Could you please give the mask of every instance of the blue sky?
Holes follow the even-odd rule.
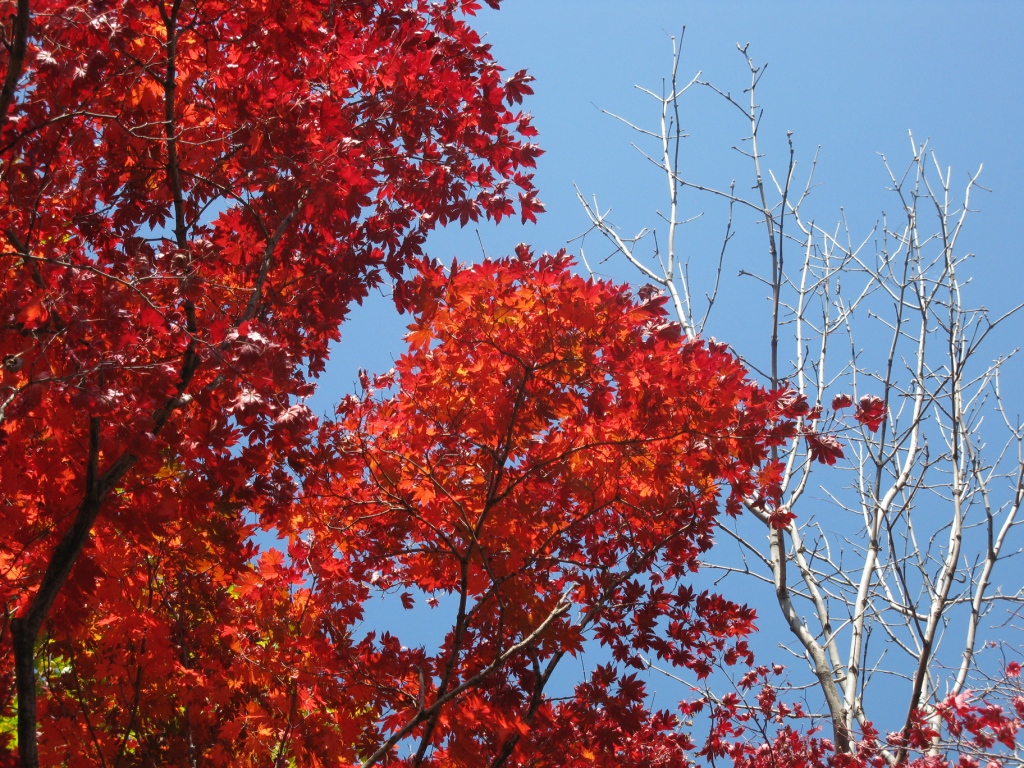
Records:
[[[975,289],[993,309],[1011,306],[1024,276],[1015,224],[1024,206],[1024,143],[1021,133],[1024,57],[1018,38],[1024,26],[1024,4],[1015,2],[794,2],[786,3],[589,0],[508,0],[498,13],[485,8],[474,22],[509,73],[524,68],[536,77],[535,94],[523,106],[534,115],[543,149],[536,178],[548,211],[536,225],[515,222],[439,231],[428,242],[431,255],[443,261],[479,259],[482,241],[489,256],[505,255],[520,241],[553,252],[589,226],[576,198],[573,183],[608,207],[626,234],[657,223],[655,209],[663,206],[664,182],[629,145],[637,135],[599,111],[601,107],[648,126],[658,119],[657,105],[633,87],[639,84],[657,91],[670,68],[670,36],[685,31],[681,77],[697,73],[735,93],[746,85],[747,73],[735,44],[750,42],[750,54],[769,68],[759,88],[765,116],[761,128],[770,167],[785,167],[785,131],[793,130],[801,172],[807,168],[817,146],[821,147],[812,204],[818,220],[836,221],[842,206],[856,231],[866,234],[883,210],[893,209],[879,152],[901,168],[910,158],[909,130],[919,142],[928,138],[942,165],[952,167],[954,181],[985,164],[981,182],[992,191],[977,197],[967,244],[978,254]],[[405,319],[395,315],[388,301],[371,301],[346,327],[314,406],[322,412],[352,387],[358,367],[385,371],[401,350]],[[723,186],[745,171],[732,147],[743,135],[743,125],[708,92],[690,97],[682,123],[692,135],[685,146],[692,177]],[[717,252],[724,219],[700,204],[689,213],[705,212],[705,220],[683,235],[690,253]],[[732,253],[726,271],[756,267],[763,252]],[[746,331],[723,322],[712,330],[722,341]],[[621,280],[635,277],[623,264],[610,263],[602,269]]]

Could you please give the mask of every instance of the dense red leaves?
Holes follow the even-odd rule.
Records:
[[[794,435],[778,397],[753,386],[739,362],[722,346],[685,342],[657,303],[638,302],[622,287],[573,277],[563,256],[532,259],[524,248],[518,258],[448,273],[422,261],[410,292],[418,307],[409,334],[410,351],[388,375],[364,378],[365,393],[342,402],[337,422],[323,425],[317,445],[288,449],[281,432],[308,430],[312,418],[300,405],[279,410],[270,429],[254,418],[266,394],[242,389],[230,406],[240,426],[260,435],[305,474],[302,499],[250,496],[251,476],[208,452],[223,487],[211,498],[209,477],[168,452],[147,481],[126,486],[99,525],[43,646],[42,756],[47,764],[92,765],[100,763],[273,765],[281,754],[301,765],[349,764],[363,760],[474,766],[505,756],[507,765],[616,765],[648,761],[683,766],[689,743],[674,714],[649,711],[643,684],[626,671],[646,657],[705,676],[715,661],[748,663],[752,611],[686,585],[699,557],[713,542],[715,517],[728,499],[760,497],[769,508],[778,495],[777,472],[762,472],[771,447]],[[450,628],[437,646],[427,646],[416,631],[367,632],[359,622],[381,592],[434,626],[443,620]],[[598,638],[613,658],[561,702],[545,689],[559,660],[579,653],[586,638]],[[246,507],[285,537],[288,552],[256,555],[239,512]],[[239,343],[259,343],[252,325],[238,329]],[[149,509],[159,522],[134,518],[135,509]]]
[[[247,522],[286,518],[315,418],[296,400],[309,394],[350,304],[388,275],[399,279],[433,226],[513,214],[518,187],[526,217],[539,210],[528,171],[538,154],[529,116],[509,108],[528,92],[526,75],[516,74],[509,91],[481,38],[460,17],[480,4],[462,1],[199,0],[187,3],[32,0],[24,28],[12,2],[0,4],[5,36],[0,65],[11,88],[0,100],[0,425],[0,593],[5,607],[1,620],[0,717],[13,714],[10,620],[51,613],[37,595],[58,541],[70,541],[73,520],[91,530],[73,570],[54,606],[41,653],[49,671],[74,668],[41,685],[44,759],[66,764],[142,754],[141,732],[147,729],[149,761],[185,760],[189,740],[250,717],[238,738],[255,740],[261,711],[288,711],[287,698],[275,702],[250,682],[248,702],[217,716],[201,710],[217,679],[202,665],[238,666],[212,639],[203,652],[179,645],[184,629],[203,618],[210,626],[189,629],[200,648],[206,632],[251,605],[237,600],[239,579],[253,578],[269,596],[236,652],[249,660],[285,646],[253,646],[267,621],[294,622],[296,583],[251,574]],[[88,668],[91,653],[106,666]]]
[[[718,596],[691,591],[685,580],[713,539],[714,520],[727,497],[777,498],[778,488],[761,486],[758,472],[771,447],[793,435],[793,422],[779,420],[783,405],[750,382],[738,360],[718,344],[686,343],[658,304],[638,303],[624,288],[574,277],[560,255],[531,262],[525,249],[520,258],[446,272],[424,263],[414,286],[421,303],[408,337],[411,347],[388,380],[366,380],[368,391],[341,404],[338,423],[324,427],[322,452],[293,521],[324,605],[345,604],[347,585],[332,576],[340,569],[368,589],[395,593],[406,606],[437,603],[428,620],[452,622],[444,641],[435,649],[372,634],[354,641],[352,666],[341,673],[365,680],[366,707],[380,718],[376,733],[385,754],[432,755],[432,764],[478,766],[506,754],[509,765],[617,765],[659,756],[664,764],[683,765],[686,744],[674,716],[647,711],[642,684],[620,670],[649,658],[705,676],[716,659],[749,660],[743,636],[750,631],[753,613]],[[551,672],[566,653],[577,654],[588,635],[609,647],[615,665],[600,669],[567,701],[556,705],[544,693]],[[333,622],[340,629],[351,613]]]

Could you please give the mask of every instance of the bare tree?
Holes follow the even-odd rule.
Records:
[[[1021,305],[997,316],[967,303],[964,231],[981,169],[958,188],[927,146],[911,142],[913,155],[903,171],[882,158],[896,212],[881,217],[874,229],[854,241],[844,217],[831,229],[822,228],[807,213],[817,155],[800,183],[792,133],[782,174],[768,170],[759,130],[762,114],[756,91],[765,70],[739,45],[750,79],[739,97],[697,76],[680,79],[681,48],[674,38],[672,69],[661,93],[643,89],[660,107],[660,124],[651,131],[614,114],[642,137],[636,147],[666,178],[668,197],[661,234],[652,228],[627,238],[593,199],[578,195],[596,233],[643,276],[666,292],[684,330],[692,338],[713,329],[712,309],[729,302],[731,292],[722,288],[728,248],[743,218],[761,227],[769,268],[758,275],[745,263],[740,274],[756,279],[766,290],[771,310],[766,349],[737,349],[774,387],[788,387],[808,399],[800,437],[778,456],[784,467],[784,502],[796,519],[780,531],[773,528],[757,499],[748,499],[744,517],[723,523],[721,536],[735,540],[740,556],[726,557],[720,544],[706,566],[763,583],[774,592],[779,613],[793,635],[787,647],[805,663],[832,727],[836,750],[850,751],[858,727],[871,721],[897,735],[880,748],[890,766],[906,763],[912,713],[923,712],[939,726],[941,703],[966,693],[980,673],[977,652],[988,639],[986,618],[997,603],[1022,601],[1018,578],[1003,592],[1000,569],[1010,555],[1024,493],[1024,430],[1003,399],[999,375],[1008,355],[989,357],[982,345]],[[687,176],[681,115],[689,92],[709,89],[740,119],[746,133],[737,149],[749,162],[750,184],[716,186]],[[683,193],[721,200],[726,232],[718,253],[683,258],[681,226],[698,213],[684,210]],[[713,259],[706,285],[692,285],[690,266],[698,259]],[[845,426],[840,410],[857,407],[856,426]]]

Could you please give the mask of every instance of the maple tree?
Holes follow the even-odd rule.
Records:
[[[530,91],[525,71],[506,79],[462,14],[478,10],[476,2],[137,0],[131,2],[19,0],[0,4],[3,38],[0,102],[0,282],[0,479],[4,494],[0,525],[0,591],[3,601],[0,707],[5,717],[16,707],[22,765],[35,765],[37,671],[52,654],[35,654],[39,643],[59,643],[110,590],[127,590],[119,605],[144,623],[141,567],[175,594],[179,611],[213,612],[211,598],[189,591],[206,564],[220,574],[242,567],[250,553],[244,511],[260,498],[262,515],[288,503],[295,489],[292,461],[316,422],[298,399],[309,394],[351,302],[390,275],[400,308],[407,302],[401,275],[433,226],[519,213],[528,220],[541,208],[527,170],[538,155],[529,116],[512,108]],[[106,668],[90,671],[90,685],[115,685],[116,677]],[[158,565],[174,560],[174,574],[157,575]]]
[[[682,341],[680,327],[667,320],[661,300],[638,299],[622,285],[590,282],[572,273],[565,255],[536,257],[523,247],[516,257],[466,268],[421,261],[409,286],[414,314],[407,351],[389,374],[365,378],[362,394],[346,398],[315,439],[289,456],[304,468],[303,490],[293,505],[254,496],[250,509],[283,536],[287,552],[237,547],[233,560],[217,556],[225,520],[197,515],[171,523],[119,579],[106,579],[51,643],[41,747],[49,763],[242,764],[606,765],[653,760],[662,765],[686,765],[690,742],[670,711],[651,712],[636,670],[644,653],[702,677],[718,662],[747,664],[754,611],[688,585],[699,556],[713,543],[716,516],[755,494],[772,511],[780,468],[768,461],[769,450],[794,434],[789,397],[759,389],[724,345]],[[556,667],[596,637],[610,657],[568,696],[548,694]],[[425,644],[414,620],[393,633],[361,620],[380,595],[445,631],[435,648]],[[164,490],[179,503],[191,503],[190,484],[205,482],[182,467]]]

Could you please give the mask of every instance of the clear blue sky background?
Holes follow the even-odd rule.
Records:
[[[785,131],[793,131],[802,173],[820,144],[817,187],[807,210],[819,222],[835,222],[844,209],[855,234],[866,235],[884,210],[898,214],[879,152],[901,171],[911,158],[908,130],[920,141],[927,140],[960,189],[983,162],[982,183],[992,191],[977,195],[965,245],[977,254],[971,298],[997,312],[1022,301],[1024,268],[1019,246],[1019,224],[1024,205],[1024,143],[1021,129],[1024,62],[1024,2],[671,2],[667,0],[507,0],[501,12],[483,11],[475,23],[509,74],[524,67],[536,77],[535,94],[523,106],[534,115],[543,149],[536,178],[548,211],[535,226],[515,222],[441,231],[428,240],[430,255],[443,261],[479,259],[482,244],[489,256],[506,255],[520,241],[553,252],[589,228],[573,184],[611,209],[626,236],[658,223],[655,210],[664,207],[665,180],[629,146],[637,135],[599,111],[599,106],[647,126],[656,126],[658,105],[634,89],[636,83],[658,91],[671,63],[670,37],[686,27],[681,79],[696,73],[737,94],[750,77],[735,44],[748,42],[754,60],[770,65],[759,88],[764,114],[761,130],[768,167],[785,170]],[[357,368],[386,371],[401,352],[407,318],[397,316],[389,299],[379,298],[354,311],[312,405],[317,413],[330,412],[340,396],[354,390]],[[704,91],[687,100],[683,123],[693,137],[686,142],[685,169],[691,178],[724,188],[734,178],[750,180],[748,168],[732,149],[748,128],[719,100]],[[709,331],[746,354],[767,340],[767,303],[720,299],[733,309],[713,317]],[[721,209],[704,200],[683,213],[708,215],[683,233],[683,248],[693,259],[716,258],[724,225]],[[762,238],[741,236],[729,254],[725,272],[734,277],[739,269],[763,270],[768,261]],[[1014,348],[1024,323],[1021,317],[990,348],[992,355]],[[620,280],[636,277],[622,261],[611,261],[601,269]],[[1008,371],[1018,396],[1024,368],[1017,362]],[[591,259],[607,252],[595,236],[585,242]],[[745,233],[756,230],[752,215],[735,222]],[[385,615],[375,618],[408,623],[409,615]],[[731,279],[727,291],[750,290]]]
[[[883,210],[896,213],[879,152],[901,170],[910,159],[908,131],[925,140],[960,182],[984,162],[981,181],[991,192],[978,194],[966,244],[977,254],[975,296],[995,310],[1020,301],[1024,266],[1018,246],[1018,222],[1024,207],[1024,135],[1021,131],[1024,63],[1024,2],[693,2],[661,0],[506,0],[500,12],[484,9],[474,22],[509,73],[524,67],[536,77],[535,93],[523,106],[534,115],[543,149],[536,178],[548,211],[536,225],[513,222],[437,232],[429,241],[430,254],[443,261],[479,259],[481,239],[489,256],[507,255],[518,241],[552,252],[589,227],[572,185],[598,197],[627,235],[658,223],[654,210],[664,206],[664,181],[629,145],[638,136],[597,109],[601,107],[648,126],[657,125],[657,104],[633,88],[638,84],[658,91],[670,65],[670,35],[678,35],[685,24],[683,79],[697,73],[736,94],[749,78],[735,44],[749,42],[753,58],[770,66],[759,88],[764,114],[761,130],[769,168],[785,169],[785,131],[793,130],[801,171],[806,170],[817,146],[821,149],[811,207],[818,222],[834,222],[843,207],[856,233],[866,235]],[[389,301],[380,300],[355,311],[313,405],[321,413],[354,385],[357,369],[386,370],[401,350],[406,319],[395,315]],[[690,133],[685,163],[692,178],[723,187],[733,178],[746,179],[747,168],[730,148],[746,135],[737,115],[708,92],[688,98],[683,123]],[[683,234],[683,246],[693,259],[717,254],[724,222],[720,211],[705,201],[687,212],[708,214]],[[738,347],[751,333],[751,318],[724,314],[712,318],[710,332]],[[767,257],[760,239],[731,250],[725,272],[763,268]],[[624,264],[610,261],[603,269],[622,280],[635,277]],[[588,257],[603,252],[596,238],[587,239]],[[755,229],[751,218],[736,223],[748,232]],[[1008,336],[998,346],[1016,343]]]

